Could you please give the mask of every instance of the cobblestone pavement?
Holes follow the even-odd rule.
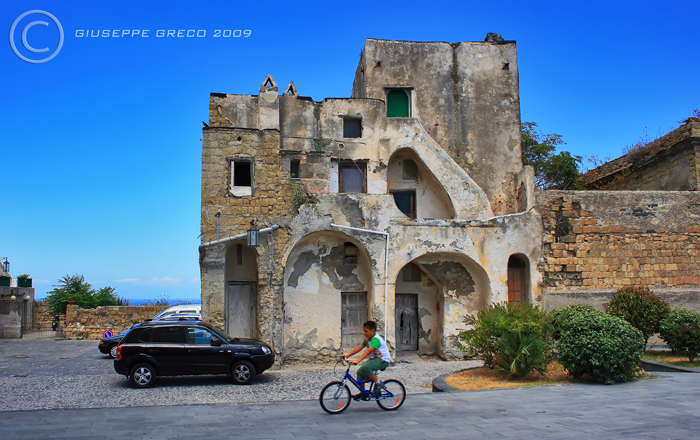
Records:
[[[689,373],[662,373],[655,379],[637,380],[612,386],[585,384],[468,392],[408,395],[405,403],[398,411],[384,412],[372,402],[354,402],[341,415],[328,415],[321,410],[317,401],[303,401],[254,404],[169,406],[104,409],[83,409],[0,412],[0,431],[3,439],[87,438],[92,439],[168,439],[179,438],[208,440],[257,438],[266,439],[369,438],[380,437],[405,440],[433,438],[484,439],[684,439],[696,438],[700,428],[700,408],[698,404],[700,375]]]
[[[252,386],[234,386],[226,376],[212,376],[160,378],[154,387],[149,389],[132,389],[126,378],[114,372],[112,360],[98,351],[96,341],[50,340],[0,340],[0,411],[16,411],[38,409],[105,408],[199,404],[224,404],[317,399],[322,386],[335,378],[332,365],[297,365],[274,371],[268,371],[258,377]],[[434,358],[422,359],[414,356],[398,362],[379,376],[385,378],[395,378],[403,381],[409,395],[431,392],[431,380],[439,375],[481,364],[476,361],[445,362]],[[339,367],[337,373],[341,375],[345,372]]]

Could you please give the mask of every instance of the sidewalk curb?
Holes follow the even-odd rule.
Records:
[[[453,372],[441,375],[436,378],[432,381],[432,393],[441,392],[460,392],[462,391],[447,384],[445,379],[451,375],[483,367],[481,366],[477,366],[475,367],[471,367]]]
[[[700,373],[700,369],[690,368],[683,367],[671,364],[653,361],[646,360],[642,360],[641,363],[642,368],[646,371],[655,372],[672,372],[695,373]]]

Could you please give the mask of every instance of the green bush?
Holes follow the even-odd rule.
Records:
[[[677,352],[690,354],[687,347],[689,340],[689,336],[692,336],[692,332],[685,334],[689,331],[683,329],[690,324],[700,328],[700,314],[687,309],[680,308],[672,310],[661,322],[659,328],[659,332],[662,339],[668,344],[672,351]],[[696,351],[692,358],[698,353]]]
[[[84,309],[88,309],[108,305],[128,305],[128,300],[118,296],[114,288],[108,286],[97,291],[94,290],[90,284],[86,282],[84,276],[78,274],[71,276],[67,275],[61,279],[54,289],[48,292],[44,300],[48,307],[49,312],[54,315],[62,315],[66,313],[66,308],[68,301],[75,301],[76,305]]]
[[[559,343],[559,363],[575,378],[579,378],[585,374],[589,375],[595,380],[602,383],[610,384],[631,378],[638,371],[645,345],[644,338],[641,332],[621,318],[601,313],[586,315],[576,318],[567,325],[562,333]]]
[[[671,309],[667,302],[645,287],[635,286],[623,288],[614,293],[611,300],[606,307],[606,312],[614,316],[622,318],[641,331],[646,345],[649,337],[659,332],[659,326],[661,321],[667,316]]]
[[[521,378],[534,370],[545,376],[550,357],[551,352],[549,344],[539,335],[527,334],[516,332],[507,332],[499,339],[498,346],[498,354],[496,358],[496,364],[503,369],[509,371],[513,377]]]
[[[522,335],[531,335],[546,341],[548,330],[548,321],[546,316],[540,309],[529,304],[509,303],[491,304],[487,309],[479,311],[476,315],[470,315],[464,318],[464,323],[473,327],[458,334],[459,347],[468,354],[481,359],[492,368],[497,365],[496,359],[502,353],[506,359],[514,360],[517,356],[507,356],[500,351],[506,347],[500,341],[505,334]]]
[[[571,305],[560,307],[551,311],[548,315],[552,329],[552,339],[559,340],[564,327],[570,322],[579,317],[586,316],[592,314],[602,314],[603,312],[589,305],[583,304],[575,304]]]

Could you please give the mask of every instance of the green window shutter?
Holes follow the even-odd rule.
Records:
[[[388,111],[387,116],[390,117],[409,117],[409,98],[407,92],[404,90],[390,90],[387,94],[387,107]]]

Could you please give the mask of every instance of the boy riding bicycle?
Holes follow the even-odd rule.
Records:
[[[383,382],[378,379],[375,373],[380,370],[383,371],[390,365],[391,357],[387,344],[376,332],[376,323],[373,321],[368,321],[363,324],[363,331],[365,338],[362,343],[343,356],[347,358],[359,352],[366,347],[365,352],[356,360],[348,360],[348,363],[357,364],[364,359],[369,356],[370,359],[361,366],[357,371],[357,379],[371,379],[375,385],[372,392],[372,397],[378,396],[384,386]],[[356,400],[360,398],[361,394],[351,396]]]

